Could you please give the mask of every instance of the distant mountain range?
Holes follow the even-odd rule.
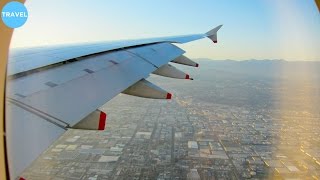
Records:
[[[211,70],[220,71],[228,73],[243,75],[248,75],[252,76],[276,78],[280,77],[282,78],[313,79],[315,78],[320,80],[320,61],[296,61],[274,60],[246,60],[242,61],[228,60],[216,60],[201,58],[197,59],[193,59],[199,63],[202,70]]]

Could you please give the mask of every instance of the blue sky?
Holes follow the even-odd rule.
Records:
[[[37,46],[47,44],[57,44],[125,39],[130,39],[199,33],[203,33],[220,24],[224,25],[218,33],[218,45],[213,45],[210,40],[202,40],[180,46],[187,51],[186,55],[192,58],[231,59],[239,60],[254,59],[316,60],[320,60],[320,54],[318,50],[320,46],[320,15],[312,0],[205,0],[193,1],[171,0],[110,0],[106,1],[96,0],[85,1],[71,0],[57,0],[53,1],[45,0],[27,0],[26,5],[29,12],[29,19],[24,26],[15,30],[11,46],[15,47],[24,46]]]

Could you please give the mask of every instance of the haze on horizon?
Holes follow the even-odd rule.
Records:
[[[205,32],[220,24],[224,25],[218,35],[218,43],[213,46],[211,41],[206,39],[180,46],[187,51],[186,56],[193,58],[228,59],[238,60],[259,59],[281,59],[299,61],[320,61],[320,53],[318,49],[320,45],[320,16],[313,0],[287,0],[279,1],[275,0],[241,1],[231,0],[227,1],[211,0],[183,2],[176,0],[163,0],[153,1],[143,0],[134,2],[129,0],[119,1],[100,1],[96,0],[84,2],[73,0],[66,1],[60,0],[53,1],[34,0],[25,2],[29,15],[27,23],[22,27],[15,30],[10,47],[21,47],[86,42],[107,41],[123,39],[135,39],[153,37],[189,34]]]

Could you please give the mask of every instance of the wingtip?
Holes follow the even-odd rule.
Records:
[[[211,36],[216,34],[219,29],[224,25],[222,24],[212,29],[206,33],[204,33],[208,36]]]
[[[205,34],[206,36],[207,37],[213,41],[213,43],[217,43],[218,42],[217,39],[217,34],[218,30],[224,25],[220,25],[218,26],[213,29],[209,31]]]

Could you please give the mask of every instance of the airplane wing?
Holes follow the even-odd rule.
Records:
[[[64,132],[70,128],[104,130],[107,115],[98,108],[120,93],[148,98],[165,99],[171,99],[172,94],[150,82],[146,80],[151,73],[172,78],[185,79],[191,79],[189,75],[179,70],[168,62],[198,67],[198,64],[184,56],[185,51],[177,47],[173,43],[185,43],[207,37],[217,44],[217,32],[222,24],[206,33],[202,34],[124,41],[105,42],[90,44],[81,44],[18,49],[12,49],[10,53],[7,74],[6,107],[6,137],[10,176],[14,179],[45,150]]]

